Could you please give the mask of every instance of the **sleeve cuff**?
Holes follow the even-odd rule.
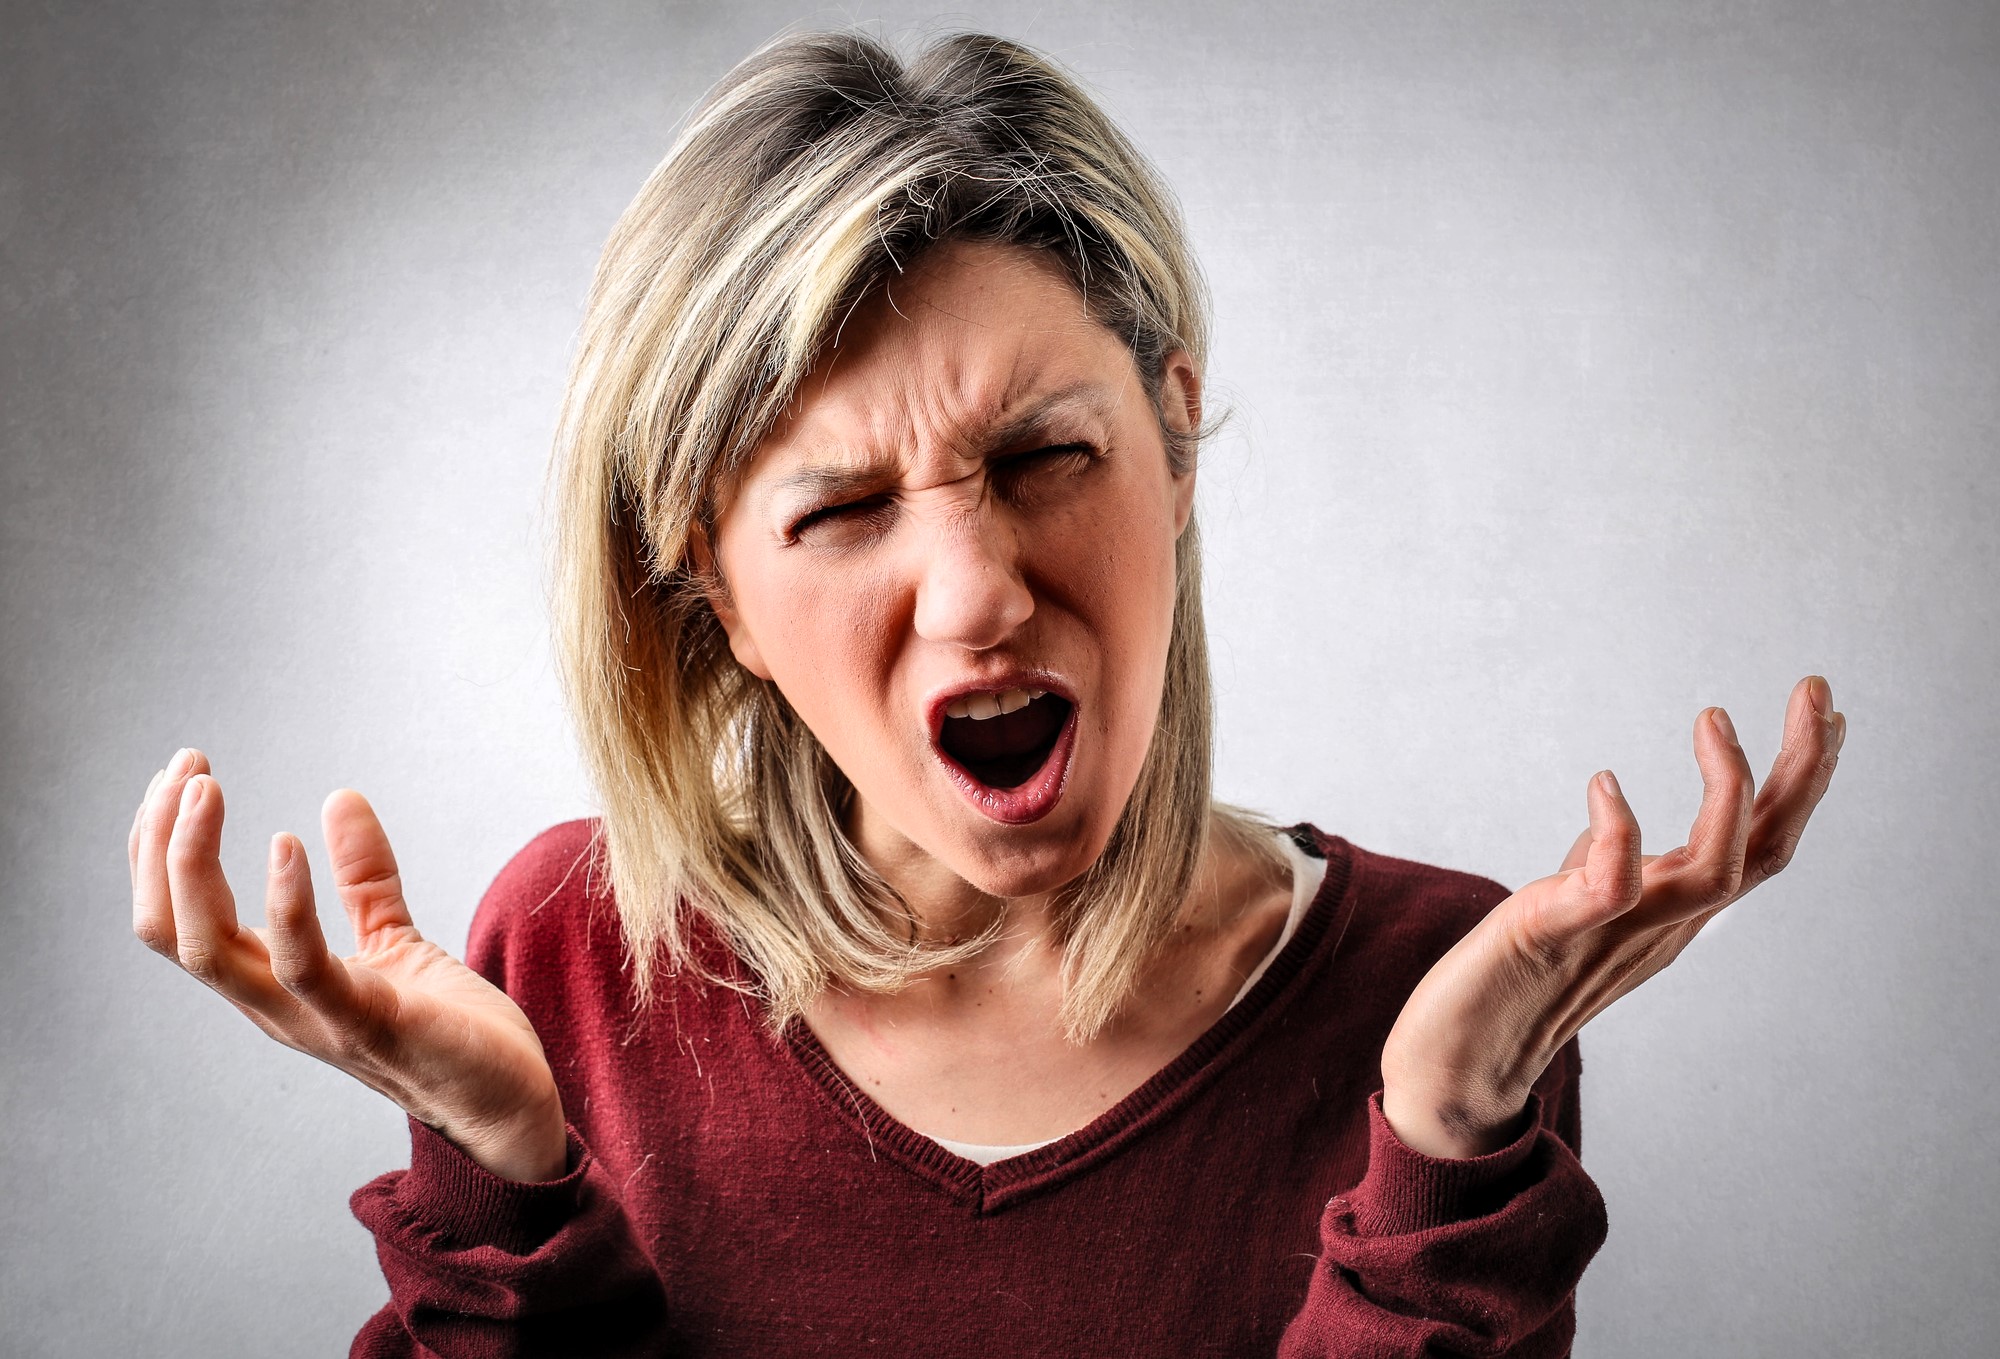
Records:
[[[1542,1130],[1542,1095],[1532,1091],[1523,1114],[1523,1130],[1509,1145],[1479,1156],[1462,1159],[1435,1158],[1405,1145],[1387,1122],[1378,1090],[1369,1099],[1370,1149],[1368,1167],[1360,1183],[1345,1196],[1357,1231],[1368,1236],[1397,1235],[1422,1231],[1486,1215],[1502,1208],[1515,1189],[1518,1174],[1527,1163]]]
[[[566,1125],[566,1172],[558,1179],[532,1183],[507,1180],[485,1169],[436,1129],[413,1118],[409,1120],[412,1143],[410,1170],[397,1183],[394,1196],[408,1217],[446,1241],[461,1246],[495,1246],[514,1254],[530,1254],[576,1216],[591,1155],[573,1126]]]

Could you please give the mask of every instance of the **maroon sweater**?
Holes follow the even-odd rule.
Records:
[[[579,820],[546,831],[510,862],[479,905],[467,960],[521,1004],[545,1044],[570,1121],[569,1173],[547,1184],[518,1184],[488,1174],[432,1129],[412,1121],[412,1163],[357,1190],[352,1209],[375,1236],[391,1299],[354,1341],[354,1356],[1143,1356],[1555,1356],[1569,1352],[1577,1280],[1607,1232],[1602,1199],[1579,1163],[1578,1054],[1572,1042],[1537,1085],[1524,1131],[1511,1145],[1472,1160],[1435,1160],[1401,1144],[1379,1105],[1381,1047],[1404,1001],[1431,964],[1507,893],[1486,879],[1374,854],[1305,826],[1292,834],[1329,869],[1296,932],[1254,987],[1171,1064],[1088,1126],[1044,1147],[983,1167],[898,1123],[849,1082],[800,1021],[774,1041],[739,994],[672,979],[651,1011],[632,1011],[614,907],[579,863],[593,827]]]

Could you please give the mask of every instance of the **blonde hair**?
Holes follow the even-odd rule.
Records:
[[[765,999],[770,1028],[780,1030],[829,982],[887,993],[926,969],[967,962],[993,942],[1005,919],[968,941],[919,940],[914,912],[863,860],[841,826],[853,788],[775,688],[736,664],[688,552],[691,534],[711,526],[718,496],[749,458],[845,316],[924,250],[946,239],[1035,248],[1061,263],[1094,317],[1125,339],[1157,409],[1165,357],[1184,349],[1199,372],[1207,361],[1207,299],[1170,195],[1143,158],[1076,83],[1036,53],[1001,38],[966,33],[940,41],[907,65],[868,36],[842,33],[790,35],[746,58],[711,91],[612,230],[592,284],[556,439],[554,612],[562,676],[602,808],[599,842],[642,1004],[652,993],[657,958]],[[1177,590],[1162,706],[1142,772],[1101,856],[1057,895],[1053,926],[1064,951],[1061,1025],[1071,1041],[1088,1041],[1128,1000],[1148,955],[1174,929],[1212,832],[1273,855],[1256,819],[1210,802],[1210,695],[1196,528],[1191,521],[1177,544]],[[704,918],[750,977],[706,966],[689,931]],[[1199,439],[1161,421],[1173,469],[1191,466]]]

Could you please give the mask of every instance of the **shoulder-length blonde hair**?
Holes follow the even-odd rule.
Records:
[[[1207,300],[1172,198],[1142,156],[1073,80],[1035,53],[1001,38],[968,34],[941,40],[907,65],[871,38],[844,33],[788,36],[751,55],[714,87],[611,232],[589,296],[556,439],[554,608],[562,676],[602,807],[601,844],[641,1003],[651,995],[657,959],[764,998],[770,1027],[781,1030],[827,983],[890,992],[924,969],[965,962],[991,944],[1004,920],[969,941],[920,941],[913,911],[862,859],[842,827],[852,787],[777,690],[734,662],[688,547],[848,312],[926,249],[947,238],[1039,249],[1060,262],[1094,316],[1125,340],[1157,408],[1165,357],[1183,349],[1200,371],[1207,360]],[[1200,599],[1197,531],[1191,522],[1177,545],[1178,587],[1162,708],[1140,778],[1099,860],[1059,893],[1054,923],[1064,950],[1062,1024],[1072,1041],[1086,1041],[1122,1008],[1149,953],[1174,929],[1211,833],[1268,847],[1252,817],[1210,804],[1210,687]],[[703,918],[750,976],[705,965],[689,931]],[[1163,441],[1176,472],[1192,465],[1199,436],[1178,434],[1162,420]]]

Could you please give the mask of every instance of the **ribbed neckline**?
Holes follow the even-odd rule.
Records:
[[[952,1198],[973,1203],[985,1214],[1072,1180],[1120,1151],[1150,1127],[1172,1116],[1248,1049],[1256,1033],[1304,988],[1293,986],[1309,972],[1323,967],[1337,950],[1354,907],[1354,850],[1348,842],[1303,822],[1287,831],[1304,850],[1329,861],[1320,887],[1295,932],[1248,993],[1163,1068],[1088,1125],[1029,1152],[986,1165],[962,1157],[892,1117],[844,1074],[800,1016],[786,1024],[780,1048],[795,1058],[833,1110],[865,1139],[874,1157],[890,1160]]]

